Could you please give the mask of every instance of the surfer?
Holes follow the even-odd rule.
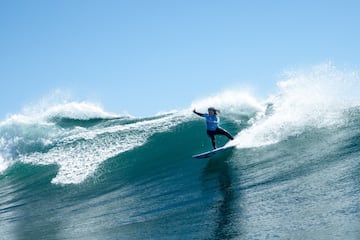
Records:
[[[214,149],[218,148],[216,146],[215,135],[223,135],[227,137],[231,140],[233,140],[234,139],[232,135],[228,132],[220,127],[219,128],[219,124],[220,120],[218,116],[219,110],[216,109],[212,107],[208,107],[208,113],[198,113],[195,108],[192,112],[206,119],[207,133],[207,134],[211,139],[212,145]]]

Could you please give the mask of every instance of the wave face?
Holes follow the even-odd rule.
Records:
[[[287,73],[279,84],[278,92],[264,101],[260,101],[245,92],[233,90],[223,92],[209,98],[194,102],[189,109],[143,118],[108,113],[98,106],[90,103],[74,102],[59,104],[10,116],[0,124],[0,219],[1,223],[0,236],[6,239],[359,239],[360,200],[360,108],[358,78],[356,73],[342,72],[330,65],[322,65],[307,71],[295,71]],[[221,125],[237,137],[227,144],[237,145],[234,150],[206,160],[193,159],[191,155],[209,150],[212,146],[205,132],[204,120],[191,113],[193,107],[202,112],[210,105],[222,109]],[[226,144],[227,139],[219,136],[218,145]]]

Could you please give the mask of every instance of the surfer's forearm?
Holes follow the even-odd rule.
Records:
[[[203,117],[204,115],[204,114],[197,112],[195,108],[193,111],[193,113],[194,113],[198,115],[199,116]]]

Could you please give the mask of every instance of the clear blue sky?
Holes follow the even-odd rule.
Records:
[[[250,86],[258,96],[265,96],[273,90],[281,72],[289,68],[309,66],[331,61],[338,65],[349,65],[358,69],[360,61],[360,1],[337,0],[300,0],[296,1],[280,0],[247,1],[183,0],[48,0],[0,0],[0,7],[0,121],[8,114],[20,112],[21,108],[29,102],[35,102],[57,89],[71,92],[73,100],[100,102],[106,111],[117,113],[127,112],[136,116],[152,115],[158,112],[189,107],[192,101],[233,87]]]

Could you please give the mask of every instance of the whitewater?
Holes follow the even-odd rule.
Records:
[[[360,239],[360,233],[360,127],[360,81],[358,73],[350,70],[340,70],[331,64],[324,64],[307,69],[286,71],[277,85],[277,90],[270,96],[260,100],[244,89],[222,91],[206,98],[189,103],[188,108],[146,117],[109,113],[96,103],[71,101],[31,106],[16,114],[10,115],[0,122],[0,239]],[[194,108],[204,113],[209,105],[221,109],[221,125],[235,136],[235,140],[228,142],[225,137],[217,137],[218,145],[235,145],[234,150],[209,159],[192,159],[192,155],[212,149],[206,133],[204,120],[191,112]]]

